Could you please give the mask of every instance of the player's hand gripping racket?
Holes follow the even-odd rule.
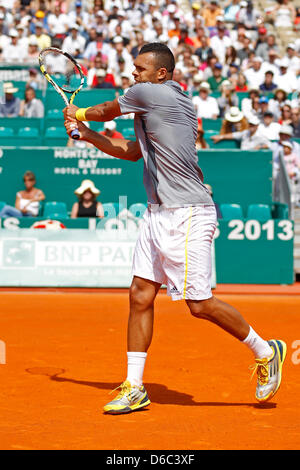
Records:
[[[82,88],[84,83],[84,76],[81,67],[72,56],[65,52],[64,52],[57,48],[49,47],[41,51],[39,55],[39,63],[41,71],[49,82],[60,95],[64,101],[66,105],[72,104],[75,97]],[[78,129],[74,129],[71,133],[71,137],[76,140],[79,139],[80,135]],[[72,96],[68,99],[66,93]]]

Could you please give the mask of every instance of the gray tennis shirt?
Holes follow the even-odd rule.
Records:
[[[135,113],[134,125],[135,133],[141,149],[144,160],[144,183],[149,203],[156,204],[163,204],[167,207],[175,207],[208,204],[213,206],[213,202],[203,182],[203,174],[197,163],[198,159],[195,144],[197,133],[197,121],[192,102],[182,91],[179,84],[170,80],[162,84],[144,83],[136,84],[129,89],[124,96],[118,98],[119,103],[122,114]]]

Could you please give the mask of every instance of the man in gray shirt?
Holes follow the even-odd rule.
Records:
[[[133,264],[133,278],[130,290],[130,312],[128,326],[128,361],[127,378],[120,386],[121,391],[114,400],[104,406],[104,412],[111,414],[121,414],[137,410],[151,404],[143,384],[143,372],[148,350],[152,339],[155,298],[162,284],[166,284],[168,294],[175,300],[185,299],[192,316],[209,320],[219,326],[249,347],[254,354],[258,378],[256,394],[257,401],[266,401],[273,397],[280,385],[282,365],[286,355],[286,346],[283,341],[275,340],[265,341],[251,328],[235,308],[215,298],[211,292],[211,246],[216,226],[216,211],[208,192],[203,183],[202,173],[197,164],[197,156],[195,148],[197,122],[190,99],[184,95],[172,78],[175,62],[173,55],[166,45],[156,43],[144,45],[134,62],[135,68],[133,75],[136,83],[124,96],[112,101],[84,109],[71,105],[64,109],[65,124],[68,134],[77,126],[81,139],[91,143],[102,151],[118,158],[134,161],[144,157],[144,180],[149,202],[135,250]],[[87,128],[81,121],[108,121],[125,113],[135,113],[135,130],[137,141],[133,142],[125,139],[115,139],[100,135]]]

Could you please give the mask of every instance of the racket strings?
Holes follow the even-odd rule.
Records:
[[[81,75],[78,67],[73,61],[66,57],[63,53],[56,51],[51,50],[49,51],[45,51],[42,55],[42,59],[44,66],[46,72],[59,87],[64,91],[68,93],[72,93],[79,88],[81,81]]]

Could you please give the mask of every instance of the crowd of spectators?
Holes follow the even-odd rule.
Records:
[[[223,118],[222,133],[211,138],[216,142],[229,138],[235,138],[241,141],[241,148],[267,148],[276,141],[280,146],[284,155],[288,154],[291,145],[299,168],[300,156],[300,146],[292,138],[300,138],[300,37],[283,47],[277,40],[276,30],[282,28],[295,32],[300,24],[300,13],[291,0],[276,0],[264,10],[259,9],[249,0],[199,0],[195,2],[184,0],[0,0],[0,64],[27,64],[32,67],[37,65],[37,58],[40,50],[51,45],[69,52],[83,65],[87,78],[87,86],[91,88],[114,88],[125,92],[132,84],[133,61],[144,43],[158,41],[168,45],[176,57],[176,67],[173,78],[192,99],[199,123],[197,148],[209,148],[209,142],[205,141],[201,124],[203,118]],[[5,84],[6,103],[0,105],[0,116],[43,117],[43,105],[35,96],[35,91],[43,85],[33,67],[23,102],[14,96],[14,87],[12,83]],[[286,142],[290,142],[283,151],[282,130],[288,130]],[[248,92],[248,96],[240,101],[238,95],[242,92]]]

